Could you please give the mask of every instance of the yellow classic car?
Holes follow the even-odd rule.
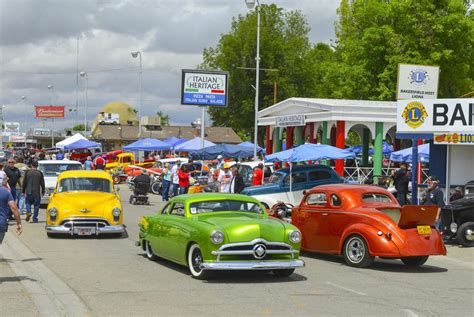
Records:
[[[76,171],[65,171],[59,175],[54,192],[51,196],[47,209],[46,216],[46,231],[48,236],[52,236],[58,234],[81,235],[91,235],[108,234],[121,235],[125,230],[123,223],[123,211],[118,193],[114,186],[113,181],[110,175],[103,171],[89,171],[80,170]]]

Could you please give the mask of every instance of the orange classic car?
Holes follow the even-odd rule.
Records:
[[[342,255],[348,265],[356,267],[369,267],[373,262],[375,257],[401,259],[407,266],[419,266],[424,264],[431,255],[446,255],[446,250],[440,234],[434,227],[434,223],[437,216],[437,206],[400,206],[392,194],[380,187],[365,185],[336,184],[318,186],[306,191],[299,205],[292,209],[292,224],[299,228],[302,234],[302,241],[301,250],[306,251]]]

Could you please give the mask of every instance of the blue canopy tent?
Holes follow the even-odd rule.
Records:
[[[354,158],[355,154],[349,151],[328,145],[320,144],[304,144],[297,147],[287,150],[268,155],[264,158],[266,162],[273,162],[278,161],[294,163],[295,162],[310,161],[314,161],[330,159],[341,159]]]
[[[177,152],[193,152],[199,150],[201,150],[201,139],[199,136],[188,141],[175,146],[174,150]],[[209,141],[205,140],[204,141],[204,148],[215,145],[215,144]]]
[[[183,138],[171,137],[163,141],[164,142],[174,147],[185,142],[189,141],[190,140]]]
[[[151,151],[164,150],[168,150],[172,147],[170,145],[164,142],[157,139],[147,138],[143,139],[141,139],[128,145],[122,148],[126,151]]]
[[[80,140],[74,142],[70,144],[68,144],[64,146],[64,150],[84,149],[89,148],[100,148],[102,144],[84,139],[80,139]]]
[[[391,154],[393,150],[391,145],[388,142],[384,141],[383,143],[382,154],[385,155]],[[363,146],[361,145],[357,145],[359,146],[353,146],[345,149],[352,152],[356,154],[361,154],[363,151]],[[374,155],[374,151],[372,147],[370,147],[369,150],[369,155]]]
[[[320,144],[304,144],[294,148],[269,155],[265,157],[265,162],[276,162],[274,161],[289,162],[290,164],[290,170],[292,169],[292,165],[291,163],[309,161],[315,161],[331,159],[343,159],[354,158],[355,154],[349,151],[328,145]],[[290,180],[290,192],[292,191],[292,181]],[[290,179],[291,179],[292,175],[291,170],[290,173]]]
[[[412,161],[412,149],[411,147],[399,151],[393,152],[391,153],[390,158],[391,161],[400,162],[406,162],[411,163]],[[423,144],[418,146],[418,160],[422,162],[423,163],[427,163],[429,162],[430,148],[430,144],[426,143],[428,144]]]
[[[195,151],[190,154],[191,158],[196,159],[205,160],[209,160],[216,159],[220,155],[226,158],[244,158],[253,156],[253,147],[248,147],[236,145],[226,144],[219,144],[212,146],[208,147]]]
[[[244,142],[243,142],[239,144],[238,145],[238,146],[245,147],[253,149],[254,148],[254,144],[250,142],[246,141]],[[264,149],[261,147],[257,145],[257,153],[262,153]]]

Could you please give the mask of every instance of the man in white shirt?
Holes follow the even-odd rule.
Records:
[[[231,184],[232,178],[233,177],[231,172],[230,171],[230,167],[226,162],[224,165],[224,169],[220,171],[217,182],[218,181],[219,184],[218,191],[224,193],[229,193],[230,191]]]
[[[177,196],[178,195],[179,183],[178,171],[179,171],[181,164],[182,163],[178,160],[171,170],[172,178],[172,188],[173,196]]]

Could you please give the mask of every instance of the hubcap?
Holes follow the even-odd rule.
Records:
[[[473,241],[474,239],[474,233],[472,229],[467,229],[465,233],[465,238],[468,240]]]
[[[146,241],[146,252],[148,257],[151,258],[153,254],[152,253],[150,245],[150,242],[148,241]]]
[[[200,273],[201,271],[201,270],[200,266],[202,262],[202,258],[201,253],[199,249],[195,249],[192,254],[192,264],[193,268],[196,273]]]
[[[350,240],[347,246],[347,254],[352,263],[359,263],[363,258],[365,254],[365,247],[363,243],[360,239],[356,238]]]

